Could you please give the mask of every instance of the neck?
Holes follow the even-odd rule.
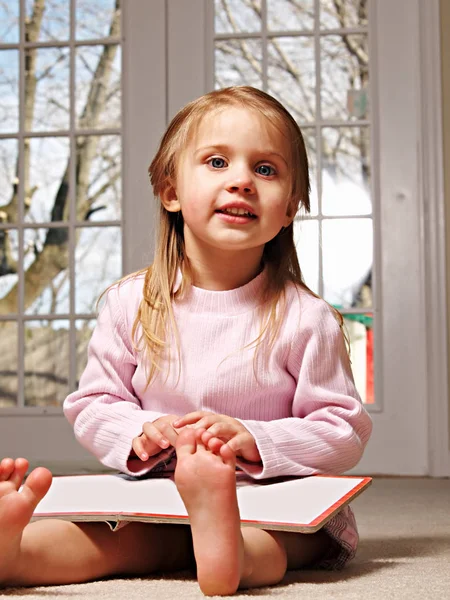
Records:
[[[207,290],[222,291],[234,289],[242,286],[248,283],[261,272],[262,249],[254,249],[253,252],[227,252],[225,253],[212,250],[207,255],[195,253],[191,254],[187,253],[192,271],[193,277],[193,285]]]

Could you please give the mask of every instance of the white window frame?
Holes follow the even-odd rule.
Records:
[[[149,2],[128,2],[123,1],[122,55],[122,128],[123,132],[122,155],[123,218],[122,223],[123,272],[127,273],[149,264],[153,258],[156,209],[147,174],[148,165],[155,152],[167,120],[167,64],[166,59],[167,37],[167,6],[165,0],[153,0]],[[72,428],[64,417],[60,408],[29,408],[0,409],[0,456],[26,456],[32,465],[46,465],[56,473],[78,470],[100,470],[99,462],[82,448],[74,438]]]

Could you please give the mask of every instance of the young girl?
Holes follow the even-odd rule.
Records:
[[[190,518],[190,527],[131,523],[113,533],[106,524],[47,520],[28,524],[35,507],[50,487],[51,473],[42,467],[32,472],[19,492],[28,464],[24,459],[5,459],[0,465],[0,579],[3,585],[36,585],[81,582],[114,575],[141,575],[196,566],[198,582],[205,595],[228,595],[240,588],[280,583],[287,569],[310,567],[340,568],[354,556],[358,537],[352,511],[346,507],[318,533],[310,535],[241,528],[236,495],[236,466],[256,479],[278,476],[305,476],[317,473],[342,473],[358,463],[371,432],[371,423],[354,386],[339,314],[307,288],[303,281],[293,240],[293,219],[299,207],[309,211],[309,177],[304,141],[296,122],[276,99],[251,87],[236,87],[212,92],[187,105],[174,118],[149,169],[154,192],[160,201],[160,230],[155,262],[148,268],[125,279],[108,289],[89,348],[88,362],[78,390],[66,399],[64,409],[80,443],[94,453],[104,465],[138,476],[160,468],[175,469],[175,481]]]

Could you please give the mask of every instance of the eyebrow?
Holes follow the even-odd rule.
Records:
[[[229,149],[229,146],[225,144],[219,144],[215,145],[209,145],[202,147],[198,149],[194,152],[194,156],[195,156],[206,151],[217,151],[226,153]],[[271,150],[267,150],[259,151],[259,149],[257,153],[263,156],[275,156],[283,160],[284,163],[288,166],[286,158],[281,154],[277,152]]]

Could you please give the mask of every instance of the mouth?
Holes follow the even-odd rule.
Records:
[[[255,214],[248,210],[242,208],[230,207],[231,208],[227,208],[219,209],[215,211],[216,213],[223,214],[235,217],[244,217],[248,218],[255,219],[257,218]]]

